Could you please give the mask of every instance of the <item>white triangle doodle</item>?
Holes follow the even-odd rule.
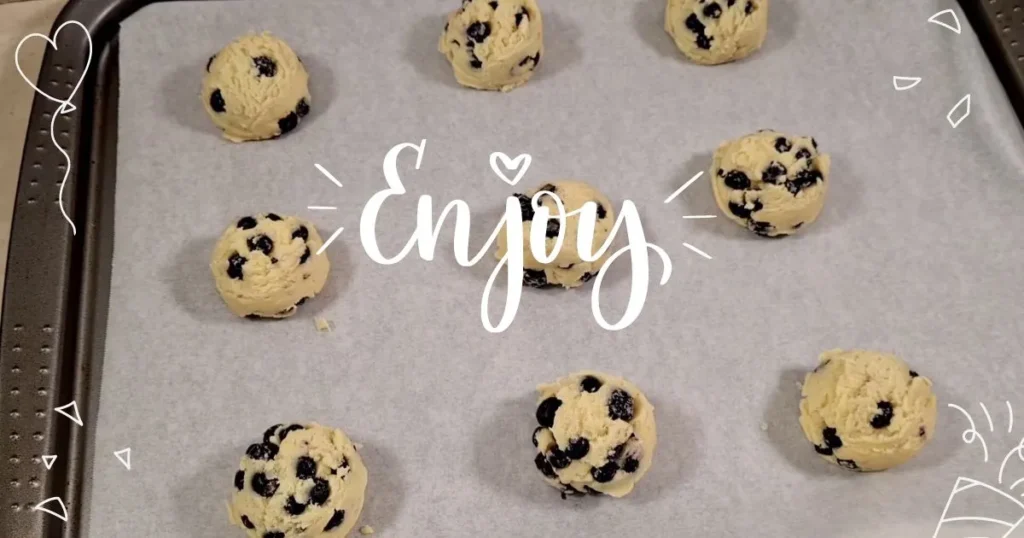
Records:
[[[58,497],[51,497],[39,503],[32,508],[33,511],[39,511],[47,513],[56,517],[67,523],[68,518],[67,509],[62,499]],[[45,505],[54,501],[59,505],[60,513],[54,511],[45,507]]]
[[[127,468],[125,469],[131,470],[131,447],[114,452],[115,457]]]
[[[951,9],[947,9],[942,11],[938,12],[931,16],[928,20],[929,23],[933,23],[951,30],[957,34],[961,34],[961,27],[960,22],[955,12]],[[950,16],[953,24],[940,20],[940,17],[947,14]]]
[[[83,422],[80,416],[76,401],[73,401],[68,404],[56,408],[53,410],[69,418],[79,426],[83,426]],[[70,407],[73,414],[70,414],[64,410]]]
[[[971,94],[967,94],[957,102],[947,115],[947,119],[953,128],[956,128],[963,120],[967,118],[970,113],[971,99]],[[953,118],[954,114],[963,107],[962,115],[958,118],[954,120]]]
[[[49,470],[51,469],[57,457],[56,455],[42,455],[41,458],[46,469]]]
[[[896,91],[904,91],[913,88],[921,82],[921,77],[915,77],[893,76],[893,85]]]

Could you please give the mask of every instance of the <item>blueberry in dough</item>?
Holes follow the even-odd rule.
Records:
[[[296,54],[285,42],[267,33],[243,35],[231,42],[213,56],[208,63],[203,80],[201,95],[209,116],[227,139],[236,142],[273,139],[294,130],[302,117],[308,115],[311,101],[308,85],[308,73]]]
[[[543,24],[540,10],[535,0],[505,0],[498,2],[463,2],[462,6],[448,15],[442,34],[438,42],[438,49],[450,63],[457,83],[472,89],[510,91],[528,82],[539,64],[543,49]]]
[[[277,448],[270,459],[252,459],[248,454],[242,460],[240,474],[252,476],[249,482],[233,492],[229,504],[229,515],[231,523],[249,531],[252,537],[302,538],[322,535],[344,537],[354,528],[361,513],[368,479],[367,471],[354,445],[341,430],[314,424],[297,424],[287,427],[277,424],[264,432],[262,441],[252,446],[272,444]]]
[[[541,426],[534,430],[532,441],[536,449],[535,465],[546,482],[566,496],[590,494],[605,494],[616,498],[629,494],[650,468],[657,440],[653,406],[636,386],[621,378],[595,371],[582,371],[539,387],[537,418]]]
[[[919,453],[929,442],[935,427],[937,404],[931,381],[911,370],[904,361],[891,354],[864,350],[830,350],[821,354],[817,368],[807,374],[802,389],[799,422],[804,433],[816,453],[828,461],[845,468],[858,471],[882,471],[905,463]]]
[[[680,51],[693,62],[706,65],[715,65],[740,60],[752,54],[761,47],[767,34],[768,14],[768,0],[752,0],[744,4],[731,0],[666,0],[664,27]]]
[[[312,251],[319,249],[323,242],[313,225],[295,217],[284,217],[271,213],[243,217],[234,221],[224,232],[214,247],[210,264],[216,287],[230,311],[241,317],[266,318],[279,318],[291,316],[304,301],[320,293],[326,281],[330,265],[325,253],[313,257]]]

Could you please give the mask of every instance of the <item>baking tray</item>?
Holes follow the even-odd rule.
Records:
[[[74,164],[65,194],[66,206],[79,224],[79,234],[73,238],[55,206],[64,158],[50,146],[48,130],[56,105],[44,99],[35,99],[22,165],[8,262],[0,347],[0,430],[3,434],[3,474],[0,484],[0,536],[81,536],[92,468],[97,406],[106,327],[113,240],[113,211],[117,132],[119,24],[146,2],[71,1],[53,27],[74,19],[89,27],[96,52],[87,79],[73,101],[80,109],[57,119],[61,138]],[[1014,52],[1022,34],[1021,14],[1014,3],[961,0],[961,6],[983,45],[1019,117],[1021,109],[1020,56]],[[85,66],[84,41],[69,32],[57,36],[58,50],[48,49],[39,79],[59,87],[73,81]],[[69,507],[68,522],[29,509],[43,499],[59,495]],[[73,400],[77,402],[86,425],[80,428],[50,410]],[[638,27],[656,25],[658,6],[643,1],[632,19]],[[608,504],[595,513],[586,505],[567,509],[566,519],[575,524],[588,513],[609,524]],[[654,471],[682,479],[685,468],[662,452]],[[383,471],[385,494],[402,498],[401,477]],[[712,514],[681,512],[680,518],[705,523],[705,529],[714,529]],[[653,374],[624,366],[618,370],[645,386]],[[678,421],[693,427],[694,418],[675,417],[671,409],[658,417],[664,425]],[[533,372],[517,381],[525,390],[533,383],[546,380],[545,373]],[[367,512],[382,531],[388,531],[387,517],[378,510]],[[499,411],[529,416],[528,396],[522,403]],[[669,55],[663,35],[652,29],[652,46]],[[535,488],[533,478],[520,485],[539,498],[552,493]],[[45,471],[39,458],[44,454],[59,455],[52,469]],[[929,13],[956,6],[946,2],[926,2]],[[1010,133],[1003,150],[1020,141],[1019,133]],[[106,473],[113,458],[105,452],[100,457]],[[665,490],[651,474],[648,490]],[[238,458],[236,449],[218,459],[226,462]],[[220,493],[202,493],[215,505]],[[150,529],[150,535],[181,535]],[[696,457],[697,448],[691,445],[684,453]],[[808,354],[795,362],[804,364],[813,360]],[[971,39],[972,28],[966,27],[962,38]],[[675,490],[680,503],[692,502]],[[659,394],[644,386],[657,403]],[[800,450],[799,438],[790,449]],[[422,47],[433,48],[429,38]],[[423,29],[424,39],[434,35]],[[793,9],[779,11],[795,16]],[[247,439],[236,439],[240,448]],[[652,502],[648,495],[640,504]]]

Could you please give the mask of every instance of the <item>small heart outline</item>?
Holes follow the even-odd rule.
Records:
[[[18,44],[15,51],[15,64],[17,70],[25,82],[29,84],[35,92],[51,101],[61,105],[58,109],[58,114],[67,114],[77,109],[71,102],[84,80],[90,66],[92,55],[92,40],[87,28],[80,22],[73,20],[69,20],[60,25],[54,32],[52,38],[40,33],[32,33],[25,36]],[[88,46],[86,65],[81,71],[78,80],[68,96],[65,100],[55,98],[39,88],[25,73],[20,64],[20,50],[27,41],[33,38],[43,38],[55,51],[60,49],[56,43],[58,34],[68,25],[78,26],[85,33]]]
[[[515,186],[524,176],[532,162],[532,157],[528,154],[521,154],[513,159],[508,157],[504,152],[492,152],[489,157],[489,161],[491,168],[500,179],[511,186]],[[510,180],[498,166],[499,158],[506,170],[517,172],[514,178]]]

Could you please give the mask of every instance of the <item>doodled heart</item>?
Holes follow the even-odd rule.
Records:
[[[498,176],[502,180],[512,186],[514,186],[523,178],[531,163],[532,159],[530,155],[526,154],[521,154],[513,159],[509,158],[505,153],[499,152],[492,152],[489,159],[491,168]],[[505,173],[507,171],[516,173],[513,179],[510,180]],[[503,168],[499,167],[499,159]]]
[[[54,33],[52,38],[39,33],[33,33],[25,36],[19,43],[15,52],[15,62],[17,70],[24,80],[40,95],[61,105],[57,112],[64,114],[72,112],[77,108],[70,102],[80,87],[88,71],[92,55],[92,45],[91,38],[87,29],[81,22],[71,20],[61,24]],[[36,38],[44,39],[54,50],[58,49],[56,42],[58,36],[63,29],[70,25],[76,26],[85,34],[88,43],[86,65],[80,72],[79,78],[68,96],[64,99],[59,99],[42,90],[28,77],[20,64],[20,51],[23,45],[31,39]]]

